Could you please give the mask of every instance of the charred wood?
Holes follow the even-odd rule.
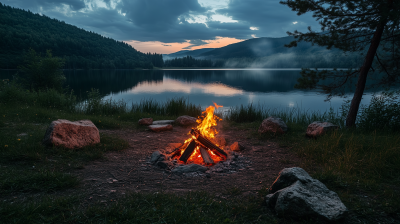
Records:
[[[189,158],[195,149],[196,145],[196,144],[195,140],[192,140],[185,150],[184,152],[179,159],[180,160],[186,163],[186,162]]]
[[[224,158],[225,159],[227,158],[227,154],[221,149],[205,137],[202,135],[197,131],[193,129],[192,128],[191,133],[192,135],[196,136],[196,140],[205,146],[205,147],[210,149],[211,150],[219,156]]]
[[[214,162],[210,156],[205,148],[201,147],[200,148],[200,152],[203,159],[204,163],[209,164],[214,164]]]

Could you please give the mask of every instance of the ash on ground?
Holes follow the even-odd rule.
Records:
[[[166,151],[154,151],[151,156],[147,157],[147,164],[153,164],[153,166],[168,173],[190,177],[200,177],[223,176],[242,171],[251,165],[251,161],[240,153],[239,150],[245,150],[242,146],[236,142],[230,146],[226,146],[224,150],[228,156],[225,161],[221,161],[213,165],[211,165],[188,163],[186,164],[178,160],[179,157],[175,157],[171,158],[171,147],[167,147]],[[170,145],[175,146],[180,143],[170,143]],[[232,151],[231,148],[236,150],[238,151]]]

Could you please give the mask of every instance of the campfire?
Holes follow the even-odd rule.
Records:
[[[182,163],[187,163],[204,164],[210,166],[219,162],[227,160],[227,154],[220,148],[218,144],[213,141],[218,133],[215,129],[217,125],[217,121],[223,120],[214,114],[215,109],[223,106],[218,105],[214,103],[215,107],[210,105],[202,114],[202,116],[197,119],[198,126],[194,128],[189,132],[190,138],[186,140],[182,146],[174,150],[171,155],[171,158],[179,160]]]

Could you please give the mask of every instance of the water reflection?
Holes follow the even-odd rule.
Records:
[[[242,104],[247,105],[248,103],[263,104],[270,107],[276,108],[299,107],[305,110],[315,110],[324,111],[332,106],[337,110],[343,102],[343,98],[334,98],[329,102],[324,102],[326,95],[320,95],[313,91],[301,91],[293,88],[300,76],[300,70],[262,70],[91,70],[63,71],[67,79],[66,83],[81,99],[85,99],[91,88],[97,88],[105,99],[123,100],[129,103],[136,103],[143,99],[153,99],[159,101],[177,97],[185,97],[191,102],[205,107],[215,102],[227,108]],[[363,102],[368,103],[374,90],[367,90]],[[1,71],[0,78],[10,78],[15,71],[11,72]],[[347,89],[348,96],[352,96],[352,89]]]

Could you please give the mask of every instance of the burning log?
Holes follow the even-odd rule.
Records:
[[[192,128],[191,133],[192,135],[196,136],[196,140],[214,152],[219,156],[224,158],[225,159],[227,158],[227,154],[221,149],[205,137],[202,135],[197,131],[193,129]]]
[[[181,151],[181,149],[180,151],[181,147],[177,147],[179,148],[175,148],[174,150],[171,150],[173,151],[168,154],[172,155],[170,157],[172,158],[179,155]]]
[[[203,159],[204,163],[209,164],[214,164],[214,162],[210,156],[205,148],[201,147],[200,148],[200,152]]]
[[[181,157],[178,159],[180,160],[186,163],[186,162],[189,158],[195,149],[196,145],[196,144],[195,140],[192,140],[185,150]]]

